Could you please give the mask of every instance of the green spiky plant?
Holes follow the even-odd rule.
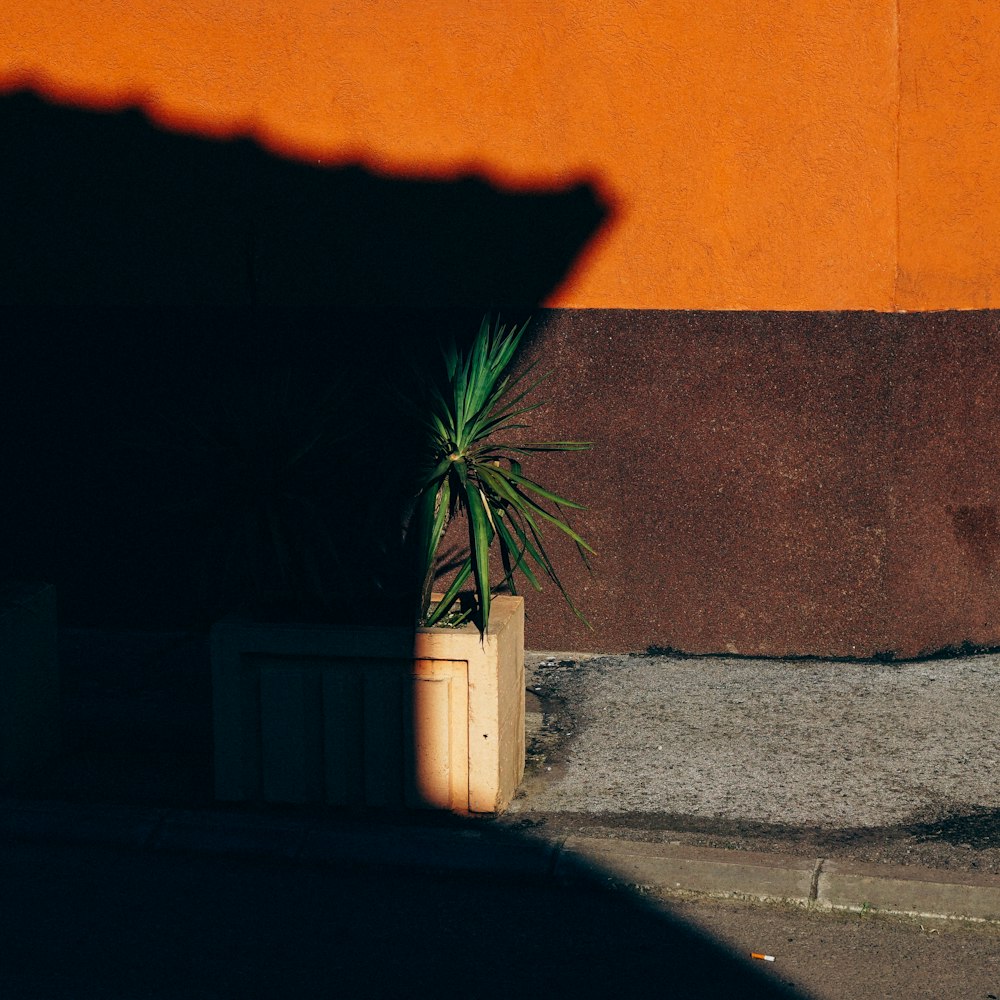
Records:
[[[490,548],[497,545],[505,574],[498,584],[517,594],[516,574],[520,574],[537,590],[541,590],[540,575],[555,583],[574,613],[586,622],[560,581],[543,543],[542,526],[550,526],[572,539],[585,563],[592,550],[562,515],[563,509],[584,510],[582,505],[548,490],[523,474],[521,461],[532,453],[588,450],[590,443],[574,441],[528,441],[511,443],[505,435],[527,428],[520,418],[543,404],[525,400],[544,378],[524,384],[534,365],[516,378],[508,373],[528,324],[509,329],[485,316],[469,349],[461,350],[453,343],[443,351],[444,377],[437,385],[432,381],[422,405],[413,410],[428,432],[426,460],[420,472],[416,502],[407,528],[406,545],[420,584],[417,623],[428,626],[461,619],[455,608],[464,584],[473,577],[475,604],[470,612],[482,635],[488,626],[492,589],[489,562]],[[468,529],[468,551],[443,599],[432,605],[431,593],[440,546],[450,520],[464,510]]]

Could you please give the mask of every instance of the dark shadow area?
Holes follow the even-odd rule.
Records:
[[[448,182],[379,177],[357,166],[324,169],[270,155],[250,140],[220,142],[174,134],[155,127],[138,111],[102,114],[55,106],[22,92],[0,101],[0,122],[6,142],[0,177],[5,195],[5,228],[0,270],[0,300],[6,304],[85,306],[268,306],[329,309],[470,307],[477,312],[502,303],[533,307],[555,288],[608,212],[589,185],[535,193],[507,193],[474,176]]]
[[[944,871],[997,875],[1000,871],[1000,810],[986,806],[966,805],[928,815],[926,811],[897,823],[878,826],[810,826],[660,812],[603,813],[566,811],[535,818],[549,837],[582,835],[654,842],[676,842],[690,846],[828,859],[879,865],[913,866]]]
[[[974,806],[964,813],[950,815],[932,822],[913,824],[911,828],[913,835],[920,841],[942,841],[949,844],[966,845],[976,849],[1000,847],[1000,809]]]
[[[448,183],[386,180],[352,167],[325,171],[269,157],[248,142],[217,143],[161,133],[136,113],[99,115],[52,107],[26,94],[0,100],[0,126],[6,141],[0,172],[6,215],[0,274],[2,322],[0,549],[6,574],[56,583],[62,624],[112,624],[132,630],[177,623],[204,625],[257,590],[273,605],[319,580],[319,590],[391,562],[393,538],[375,527],[401,500],[419,429],[399,416],[392,397],[413,365],[421,366],[445,336],[470,337],[485,309],[502,307],[519,320],[557,285],[606,213],[588,186],[529,195],[501,192],[476,179]],[[63,747],[58,758],[2,789],[4,904],[0,930],[0,993],[17,996],[296,996],[509,995],[512,983],[544,996],[638,995],[775,997],[794,995],[718,944],[591,870],[579,870],[573,885],[486,872],[475,865],[447,874],[367,865],[329,867],[267,852],[290,831],[310,830],[319,843],[346,837],[365,844],[401,827],[405,844],[441,827],[507,856],[534,850],[518,832],[446,815],[213,807],[210,667],[205,632],[112,631],[63,628],[59,650]],[[303,578],[282,579],[281,559],[321,551],[326,531],[334,544]],[[159,817],[143,843],[112,850],[136,812]],[[363,581],[357,588],[367,616],[378,595]]]
[[[982,655],[991,655],[1000,652],[1000,647],[981,645],[966,640],[961,643],[947,645],[936,649],[924,651],[914,656],[900,656],[891,650],[876,651],[872,656],[845,656],[787,655],[781,657],[783,661],[807,663],[913,663],[937,660],[959,659]],[[669,646],[649,645],[644,653],[633,653],[628,655],[652,657],[670,657],[676,659],[701,659],[754,660],[761,659],[760,655],[723,652],[696,653],[679,650]]]
[[[0,795],[4,898],[0,923],[0,993],[5,997],[165,997],[314,996],[375,997],[461,995],[507,998],[513,989],[534,996],[796,997],[802,995],[654,902],[583,861],[553,877],[553,859],[541,841],[490,820],[468,821],[443,813],[337,810],[300,807],[217,807],[210,810],[211,732],[207,643],[202,636],[62,630],[60,649],[64,686],[64,755]],[[149,816],[156,821],[137,842],[134,821]]]
[[[0,100],[0,125],[6,140],[0,171],[6,213],[0,275],[2,323],[0,551],[9,575],[57,584],[62,623],[142,628],[170,624],[205,624],[258,590],[273,606],[318,582],[319,592],[391,564],[393,538],[375,527],[401,501],[419,430],[399,417],[392,398],[410,367],[433,355],[443,336],[469,337],[485,309],[502,307],[519,320],[554,290],[607,213],[590,187],[514,195],[474,179],[444,183],[380,178],[355,167],[317,169],[268,156],[249,142],[213,142],[160,132],[135,111],[105,116],[55,107],[24,94]],[[5,996],[394,996],[450,992],[508,996],[513,982],[541,995],[775,996],[796,996],[712,940],[592,870],[579,870],[573,886],[515,878],[264,862],[254,845],[274,817],[333,836],[372,837],[388,826],[450,828],[464,835],[491,829],[497,846],[523,852],[526,840],[515,832],[445,817],[211,807],[211,692],[206,638],[200,630],[169,634],[64,630],[59,654],[63,699],[63,752],[54,761],[1,791],[5,828],[0,992]],[[164,820],[141,849],[110,850],[116,820],[138,808]],[[227,841],[213,857],[179,850],[183,830],[211,833],[222,814],[250,836]],[[283,558],[329,550],[301,579],[283,579]],[[368,613],[379,595],[365,579],[357,592]],[[174,810],[174,849],[159,845]],[[389,592],[385,614],[399,612]]]
[[[160,853],[150,856],[83,846],[71,850],[19,845],[5,850],[0,986],[9,999],[79,997],[84,983],[87,997],[353,997],[461,996],[507,998],[513,992],[542,997],[646,997],[651,995],[708,1000],[804,997],[661,910],[593,883],[569,888],[460,876],[271,865],[238,858],[209,858]],[[58,881],[58,906],[45,890]],[[86,913],[86,934],[79,926],[80,913]]]
[[[0,502],[0,550],[10,576],[56,583],[64,623],[146,627],[209,622],[252,585],[273,594],[288,588],[281,565],[288,553],[321,552],[318,565],[299,568],[310,588],[328,594],[335,578],[361,588],[374,551],[394,543],[370,534],[385,509],[398,506],[419,430],[392,406],[413,365],[424,367],[443,337],[470,338],[486,309],[499,309],[512,321],[523,318],[557,286],[608,212],[588,184],[537,193],[504,192],[475,177],[446,182],[384,178],[356,166],[325,169],[273,157],[248,140],[220,142],[162,132],[136,111],[102,114],[54,106],[26,92],[0,99],[0,188],[4,193],[4,234],[0,246],[0,464],[5,472]]]

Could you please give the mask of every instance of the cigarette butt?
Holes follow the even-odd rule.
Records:
[[[755,953],[755,952],[750,954],[752,959],[770,962],[774,962],[776,957],[761,953]]]

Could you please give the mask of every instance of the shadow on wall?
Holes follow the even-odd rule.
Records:
[[[185,574],[226,512],[189,521],[149,520],[149,510],[185,502],[204,485],[206,455],[191,464],[181,454],[192,442],[191,423],[266,434],[264,409],[286,399],[317,401],[337,385],[341,412],[350,411],[349,437],[338,456],[355,482],[372,473],[388,479],[413,458],[413,427],[402,426],[387,404],[387,388],[412,357],[429,357],[441,335],[469,336],[487,308],[499,308],[513,321],[525,316],[556,288],[609,212],[589,185],[532,193],[507,193],[473,177],[447,182],[387,179],[355,166],[320,168],[273,157],[249,141],[214,141],[162,132],[137,111],[103,114],[54,106],[27,92],[0,98],[0,129],[6,140],[0,163],[0,185],[6,196],[4,241],[0,242],[0,298],[4,327],[0,357],[0,456],[14,486],[0,495],[0,542],[16,577],[52,579],[59,586],[63,621],[81,624],[177,624],[190,620],[196,604]],[[364,495],[345,496],[343,478],[323,484],[357,558],[363,552],[355,516],[371,507]],[[260,482],[260,461],[208,484],[216,499]],[[227,463],[217,455],[208,465],[218,471]]]
[[[3,303],[125,306],[193,305],[367,308],[465,306],[480,310],[491,304],[534,306],[554,290],[607,213],[588,184],[542,193],[503,193],[475,176],[451,182],[379,178],[358,167],[320,168],[273,157],[249,140],[222,142],[176,135],[156,128],[137,110],[105,115],[54,106],[23,92],[0,100],[0,122],[6,141],[0,176],[7,199],[0,293]]]

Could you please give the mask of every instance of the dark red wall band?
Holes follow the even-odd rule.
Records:
[[[954,644],[1000,644],[1000,533],[997,478],[1000,441],[1000,312],[907,314],[554,310],[538,314],[529,355],[554,375],[541,391],[552,400],[534,428],[548,436],[593,440],[592,452],[538,459],[539,477],[589,505],[575,523],[599,553],[588,574],[570,546],[558,546],[564,581],[594,624],[590,633],[565,609],[556,590],[528,595],[527,645],[545,649],[640,650],[654,644],[686,651],[867,657],[882,652],[908,657]]]

